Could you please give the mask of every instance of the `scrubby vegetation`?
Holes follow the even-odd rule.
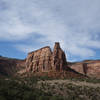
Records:
[[[100,79],[94,78],[72,78],[69,80],[78,81],[85,81],[91,83],[100,83]]]
[[[47,93],[41,90],[42,89],[37,89],[35,86],[35,85],[37,81],[37,79],[35,78],[31,79],[33,78],[27,78],[23,80],[24,79],[19,79],[15,78],[17,79],[11,78],[4,78],[0,79],[0,100],[62,100],[62,98],[58,96],[54,96],[50,93]]]
[[[0,100],[100,100],[100,86],[99,80],[97,81],[96,79],[95,81],[91,79],[81,80],[83,79],[74,79],[60,80],[62,79],[57,80],[46,77],[28,77],[24,78],[1,78],[0,81]],[[85,84],[83,83],[86,82]],[[87,82],[88,81],[90,82]]]
[[[62,82],[64,81],[61,82],[60,80],[58,81],[54,80],[54,81],[51,82],[51,81],[40,82],[39,84],[39,88],[44,91],[48,93],[48,92],[53,94],[55,96],[60,95],[58,96],[62,96],[64,97],[63,100],[99,100],[100,98],[100,87],[97,87],[93,86],[93,88],[90,84],[90,86],[88,85],[84,85],[86,86],[79,84],[80,85],[76,85],[74,82],[70,83],[67,81]],[[67,82],[69,83],[66,83]]]

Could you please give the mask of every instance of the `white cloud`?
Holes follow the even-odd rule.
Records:
[[[35,35],[36,33],[45,37],[37,38],[34,40],[28,40],[32,42],[37,41],[38,43],[42,43],[48,41],[48,44],[50,44],[56,41],[62,42],[61,43],[62,47],[73,55],[77,55],[83,58],[84,57],[88,57],[93,56],[95,55],[95,51],[91,48],[100,48],[99,43],[100,45],[100,39],[99,41],[98,37],[100,33],[100,12],[99,14],[100,8],[100,0],[83,0],[85,1],[77,0],[51,0],[28,0],[30,1],[24,0],[12,0],[14,1],[6,0],[2,0],[3,4],[4,5],[0,5],[0,6],[4,6],[5,3],[5,8],[4,10],[0,10],[0,36],[0,40],[10,40],[10,41],[27,39]],[[19,49],[27,52],[30,51],[30,48],[35,48],[35,45],[31,46],[33,45],[28,46],[24,44],[22,45],[24,46],[17,45],[17,49],[18,47]]]
[[[15,47],[19,49],[21,51],[25,53],[27,53],[38,49],[38,47],[35,47],[23,45],[16,45]]]

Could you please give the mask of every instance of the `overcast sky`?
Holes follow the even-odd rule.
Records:
[[[50,45],[52,49],[53,48],[54,42],[60,42],[62,47],[66,54],[69,61],[78,61],[88,59],[100,59],[100,0],[0,0],[0,55],[10,57],[20,58],[22,59],[26,57],[28,52],[38,49],[44,46]]]

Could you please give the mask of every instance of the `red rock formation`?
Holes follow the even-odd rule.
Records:
[[[6,76],[13,75],[11,76],[18,75],[27,76],[28,74],[26,73],[37,75],[41,76],[42,75],[47,75],[51,77],[69,77],[78,77],[82,76],[83,78],[82,74],[87,75],[87,76],[100,78],[100,60],[91,60],[75,63],[69,63],[66,61],[66,57],[64,51],[60,48],[60,44],[57,42],[56,41],[54,48],[52,52],[49,46],[47,46],[45,47],[35,51],[29,53],[26,59],[27,60],[22,60],[14,59],[3,57],[0,56],[0,75],[4,75]],[[81,74],[79,74],[80,72]]]
[[[70,68],[71,68],[80,73],[84,74],[88,75],[87,76],[100,78],[100,60],[87,60],[89,61],[85,61],[71,64],[70,66],[69,64]]]
[[[26,58],[27,71],[36,72],[40,72],[47,71],[52,69],[51,63],[51,59],[52,53],[50,47],[47,46],[47,47],[42,48],[33,52],[29,53],[27,59]]]
[[[27,71],[36,72],[47,72],[51,70],[53,70],[60,71],[65,70],[66,64],[66,57],[63,51],[60,47],[59,43],[55,43],[54,49],[53,52],[51,51],[50,47],[47,47],[49,46],[40,49],[33,52],[29,53],[27,59],[26,58]]]
[[[14,76],[16,75],[24,77],[25,76],[33,74],[37,76],[45,76],[57,78],[63,78],[68,77],[66,78],[73,77],[78,77],[82,76],[83,77],[82,75],[68,67],[68,65],[66,61],[66,57],[64,51],[60,48],[60,44],[57,42],[56,41],[54,48],[52,52],[49,46],[47,46],[45,47],[35,51],[29,53],[26,59],[26,60],[9,59],[7,58],[0,57],[1,58],[0,61],[0,74],[5,75],[9,75]],[[84,66],[84,71],[86,71],[86,69]]]
[[[67,66],[66,57],[64,51],[60,48],[60,44],[57,42],[56,42],[54,47],[53,52],[51,51],[50,47],[45,47],[38,50],[32,52],[28,54],[28,56],[26,60],[26,66],[27,64],[26,69],[28,74],[33,74],[37,76],[46,76],[56,78],[61,78],[68,77],[66,78],[73,77],[78,77],[82,76],[83,78],[83,75],[73,70]]]

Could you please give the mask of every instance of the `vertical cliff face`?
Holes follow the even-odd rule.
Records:
[[[53,53],[50,48],[51,47],[45,47],[33,52],[29,53],[27,58],[26,60],[26,64],[27,68],[26,68],[28,72],[47,72],[52,70],[55,71],[61,71],[66,69],[66,58],[65,54],[61,48],[60,49],[60,45],[59,43],[55,43],[55,45],[53,51]]]
[[[29,53],[27,59],[26,58],[27,71],[36,72],[40,72],[47,71],[51,69],[51,57],[52,53],[50,47],[46,47],[42,48],[36,51]]]
[[[78,72],[88,76],[91,77],[95,77],[100,78],[100,60],[88,60],[86,61],[74,63],[71,65],[69,65],[69,67]]]
[[[58,71],[65,70],[66,66],[66,58],[65,54],[61,48],[60,49],[60,44],[57,42],[56,41],[54,48],[52,58],[53,56],[52,61],[53,65],[53,69]]]

